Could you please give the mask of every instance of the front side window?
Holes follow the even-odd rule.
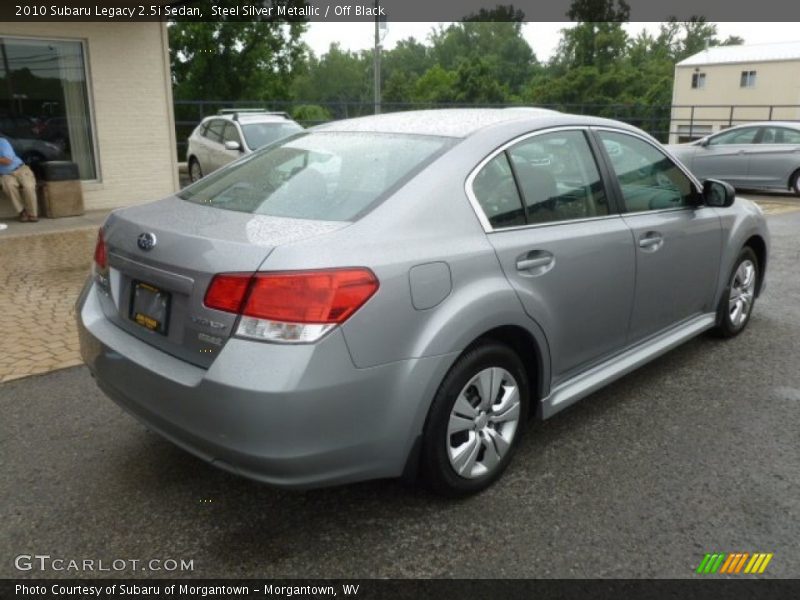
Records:
[[[691,87],[694,89],[701,89],[705,87],[706,75],[705,73],[693,73],[692,78]]]
[[[740,87],[755,87],[756,83],[756,76],[757,72],[754,70],[749,71],[742,71],[740,78]]]
[[[348,221],[356,219],[401,185],[454,143],[453,139],[432,136],[349,132],[313,132],[287,138],[210,175],[182,190],[178,195],[185,200],[218,208],[261,215],[335,221]]]
[[[753,127],[747,127],[749,128],[744,128],[727,131],[710,138],[709,145],[750,144],[754,143],[759,128]]]
[[[233,141],[241,144],[241,139],[236,127],[233,123],[227,123],[224,129],[223,136],[223,142]]]
[[[690,179],[664,154],[650,143],[630,135],[600,130],[599,135],[604,145],[621,188],[626,212],[637,212],[689,206],[694,203],[696,191]]]
[[[579,219],[607,215],[609,211],[607,197],[591,150],[583,132],[574,130],[537,135],[522,142],[507,150],[519,182],[520,191],[523,197],[529,223],[538,223]]]
[[[97,178],[95,151],[90,114],[83,44],[79,41],[34,40],[0,37],[0,77],[3,81],[0,87],[0,136],[7,138],[18,155],[27,163],[31,164],[42,161],[67,160],[77,164],[81,179],[89,180]]]

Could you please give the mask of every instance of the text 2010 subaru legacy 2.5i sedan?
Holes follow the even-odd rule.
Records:
[[[93,272],[78,300],[82,355],[101,388],[120,405],[172,442],[226,470],[282,487],[309,487],[421,473],[436,491],[458,496],[485,488],[504,471],[530,417],[547,418],[589,393],[707,329],[732,337],[745,327],[763,283],[769,244],[761,210],[718,181],[701,184],[645,133],[619,122],[532,109],[413,111],[341,121],[297,134],[250,155],[164,200],[115,211],[100,230]]]

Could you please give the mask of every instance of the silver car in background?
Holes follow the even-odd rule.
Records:
[[[289,118],[288,114],[281,112],[270,112],[260,109],[225,109],[215,116],[204,118],[188,138],[186,157],[189,178],[193,182],[239,158],[273,142],[302,130],[302,126]]]
[[[691,170],[700,179],[714,178],[724,180],[737,188],[746,189],[790,190],[800,197],[800,123],[790,122],[768,121],[751,123],[730,128],[688,144],[668,146],[669,150]]]
[[[334,122],[297,134],[241,159],[164,200],[114,211],[99,232],[93,269],[76,305],[82,356],[103,392],[153,430],[220,468],[276,486],[302,488],[422,474],[433,489],[448,496],[474,493],[491,484],[507,467],[529,418],[548,418],[596,390],[707,329],[729,338],[744,330],[763,285],[769,249],[768,232],[760,209],[722,182],[699,182],[652,138],[633,127],[614,121],[532,109],[460,109],[399,113]]]

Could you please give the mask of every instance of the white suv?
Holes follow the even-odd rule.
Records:
[[[240,109],[238,110],[222,110],[218,115],[204,118],[189,137],[186,157],[190,178],[192,182],[246,154],[251,153],[261,147],[293,134],[304,128],[289,118],[288,114],[280,112],[270,112],[259,109]]]

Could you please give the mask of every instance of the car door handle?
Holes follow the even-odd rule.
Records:
[[[663,244],[663,237],[660,233],[651,231],[646,233],[640,237],[638,243],[639,247],[645,250],[653,252],[659,249]]]
[[[553,265],[554,261],[554,257],[551,253],[544,251],[532,251],[517,260],[516,265],[516,269],[519,271],[532,271],[537,269],[550,270],[546,268]]]

